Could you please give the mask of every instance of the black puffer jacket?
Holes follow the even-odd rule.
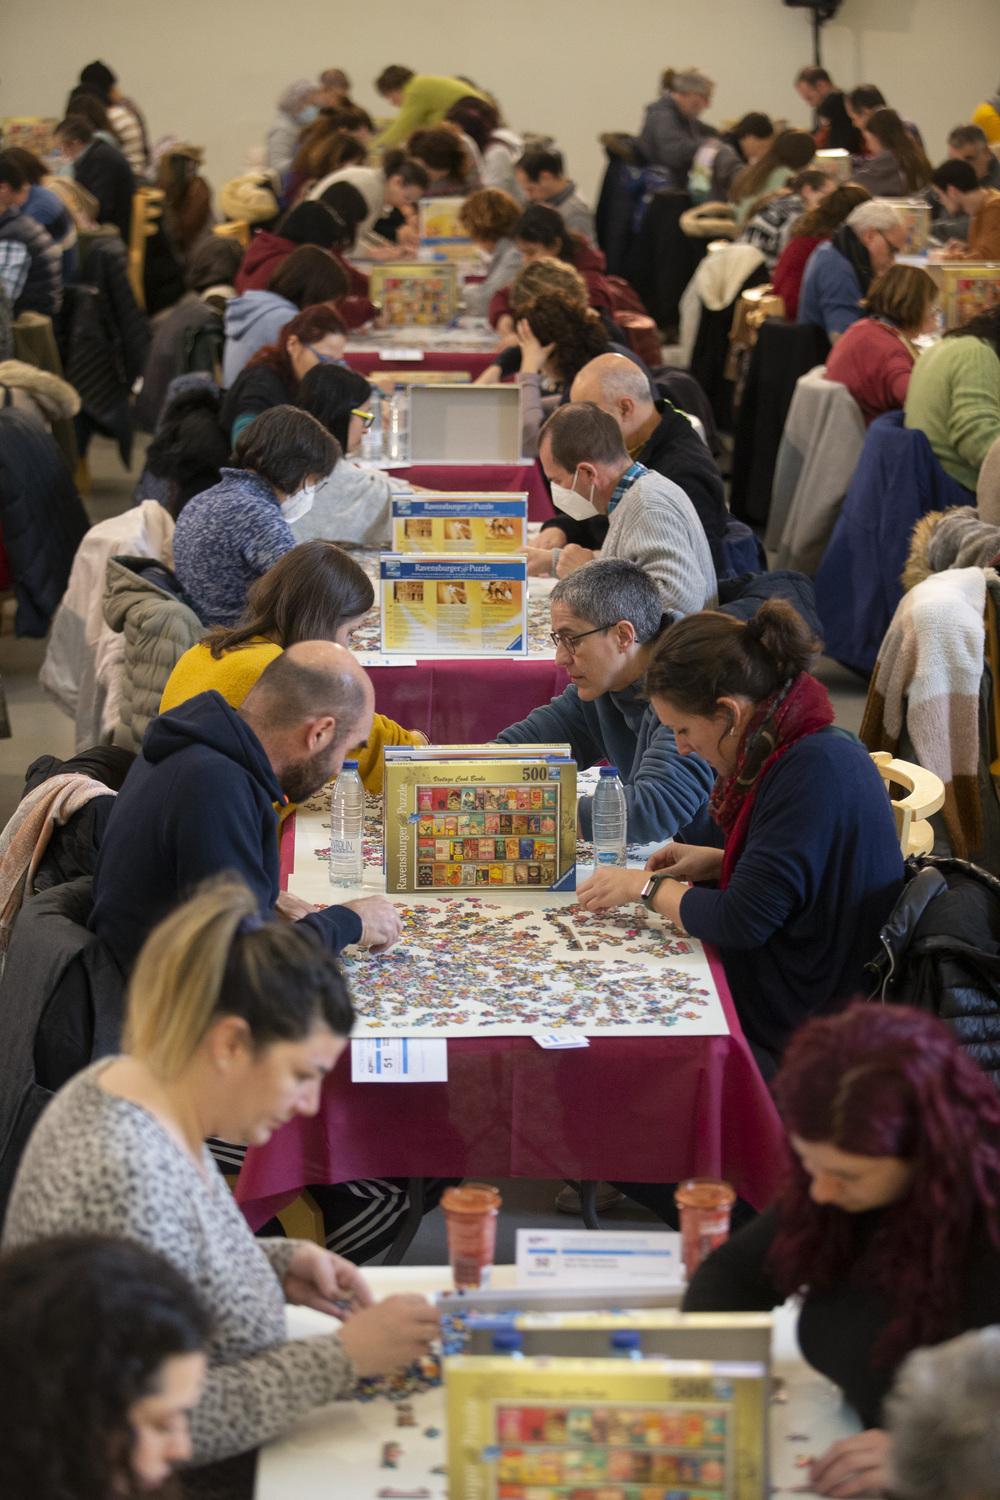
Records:
[[[109,787],[109,796],[96,796],[70,817],[65,824],[54,828],[34,877],[34,889],[36,893],[73,880],[81,876],[92,876],[99,848],[115,799],[111,793],[118,793],[135,756],[132,751],[114,746],[96,746],[65,761],[51,755],[44,755],[36,759],[27,770],[23,795],[26,796],[52,777],[63,774],[83,774],[103,783]]]
[[[13,577],[17,606],[15,629],[17,636],[44,637],[67,586],[74,554],[89,524],[64,454],[38,417],[15,407],[0,409],[0,529]]]
[[[904,889],[880,934],[881,950],[868,967],[878,983],[872,999],[911,1005],[934,1013],[950,1027],[956,1037],[1000,1088],[1000,880],[981,868],[961,859],[928,855],[906,860]]]

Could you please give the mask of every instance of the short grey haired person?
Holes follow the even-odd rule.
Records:
[[[850,212],[845,222],[860,238],[866,231],[873,230],[886,234],[905,227],[905,222],[898,210],[886,203],[874,199],[860,204]]]
[[[645,644],[653,641],[673,617],[664,615],[659,591],[653,579],[636,564],[626,559],[615,558],[604,561],[597,560],[561,579],[550,592],[550,603],[562,602],[579,619],[599,628],[625,620],[633,625],[638,643]]]
[[[692,69],[687,71],[675,74],[670,87],[670,92],[675,95],[696,94],[706,99],[711,97],[714,87],[713,81],[697,70]]]
[[[892,1438],[890,1492],[900,1500],[1000,1500],[1000,1325],[964,1334],[936,1347],[917,1350],[903,1363],[885,1407],[888,1429]]]
[[[952,128],[947,137],[947,146],[956,148],[989,146],[989,140],[981,126],[970,123],[964,123]]]

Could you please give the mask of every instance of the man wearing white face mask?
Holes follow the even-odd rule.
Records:
[[[310,414],[290,406],[276,406],[264,412],[239,434],[232,456],[233,467],[222,468],[220,483],[189,500],[179,516],[174,536],[174,567],[184,595],[204,624],[234,626],[244,610],[248,587],[297,543],[289,525],[310,510],[317,486],[334,468],[340,449],[331,434]]]
[[[528,550],[529,572],[535,575],[553,573],[563,577],[596,558],[624,558],[635,563],[656,582],[665,608],[683,615],[716,606],[717,597],[716,574],[704,528],[688,496],[675,483],[631,460],[618,421],[591,402],[575,402],[557,409],[540,430],[540,461],[553,489],[554,504],[579,519],[588,503],[596,514],[609,516],[608,533],[598,553],[574,543],[561,548]]]

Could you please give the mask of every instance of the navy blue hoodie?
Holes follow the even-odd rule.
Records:
[[[142,753],[133,764],[116,799],[98,857],[94,878],[94,908],[88,925],[109,948],[124,973],[128,974],[149,931],[202,881],[223,872],[236,872],[253,892],[262,915],[272,917],[279,892],[278,818],[273,805],[287,801],[258,738],[219,693],[211,691],[195,696],[151,723],[144,736]],[[362,936],[361,918],[348,908],[333,906],[303,919],[335,953]]]

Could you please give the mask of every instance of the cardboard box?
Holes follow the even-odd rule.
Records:
[[[443,260],[467,260],[475,257],[476,252],[470,238],[461,223],[459,214],[465,200],[461,195],[420,199],[418,214],[420,255],[422,259]]]
[[[384,775],[384,864],[388,894],[409,892],[482,894],[490,889],[575,889],[576,831],[576,766],[567,746],[520,746],[504,757],[453,758],[441,747],[422,747],[421,757],[386,756]]]
[[[491,493],[456,494],[448,492],[439,495],[399,496],[392,501],[393,546],[395,553],[468,554],[519,553],[526,546],[527,494]]]
[[[878,201],[883,202],[894,208],[906,224],[907,238],[900,255],[919,255],[926,249],[929,239],[931,220],[931,206],[923,199],[879,198]]]
[[[942,292],[941,301],[946,330],[957,327],[1000,303],[1000,263],[943,263],[940,267]]]
[[[410,463],[517,463],[521,459],[522,394],[520,385],[483,385],[453,383],[430,386],[413,386],[410,391]]]
[[[527,651],[527,560],[523,557],[432,555],[413,557],[392,553],[380,557],[381,645],[382,653],[424,657],[525,655]]]
[[[763,1500],[768,1492],[768,1378],[762,1364],[703,1361],[476,1357],[462,1356],[445,1359],[450,1500],[651,1500]]]

